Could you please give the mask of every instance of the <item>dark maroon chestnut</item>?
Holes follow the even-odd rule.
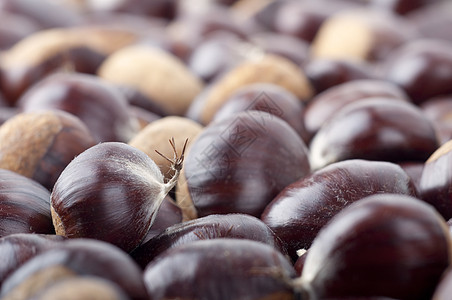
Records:
[[[66,111],[76,116],[84,122],[97,142],[117,141],[122,142],[128,142],[139,130],[138,120],[131,115],[129,109],[129,105],[126,99],[114,86],[94,75],[79,73],[58,73],[49,76],[42,80],[26,91],[18,101],[16,105],[24,112],[55,109]]]
[[[75,116],[66,112],[58,110],[48,111],[43,111],[24,113],[20,113],[11,118],[0,126],[0,168],[7,169],[28,177],[38,182],[48,189],[51,190],[55,182],[62,171],[74,157],[95,144],[95,141],[85,124]]]
[[[216,299],[220,300],[239,299],[294,299],[294,294],[291,285],[291,281],[296,275],[292,265],[279,251],[272,247],[256,241],[239,239],[214,239],[185,244],[165,252],[147,266],[144,272],[144,279],[147,290],[151,299],[155,300],[164,299]]]
[[[56,233],[71,238],[93,238],[109,242],[128,252],[132,251],[142,242],[155,219],[158,210],[162,202],[168,193],[176,184],[183,161],[185,147],[180,155],[176,151],[173,139],[172,144],[175,154],[172,166],[175,172],[172,178],[168,182],[164,183],[164,177],[155,162],[143,152],[124,143],[116,142],[107,142],[98,144],[86,150],[71,161],[61,174],[56,182],[51,195],[51,211]]]
[[[346,207],[366,196],[379,193],[396,193],[417,196],[417,191],[410,177],[405,173],[401,167],[393,163],[380,161],[354,160],[347,160],[340,162],[334,163],[300,179],[286,187],[265,209],[261,218],[283,241],[286,245],[290,256],[295,260],[297,259],[297,251],[301,249],[308,249],[322,227],[334,216]]]
[[[400,167],[405,171],[412,180],[417,190],[419,196],[420,186],[420,182],[425,162],[421,161],[416,162],[412,162],[406,161],[408,162],[403,162],[399,163]]]
[[[190,147],[176,197],[179,206],[187,213],[191,208],[191,213],[202,217],[210,214],[245,213],[259,217],[267,204],[286,186],[311,172],[306,144],[293,128],[280,118],[263,111],[245,111],[233,115],[228,118],[209,124],[197,137]]]
[[[39,292],[58,283],[65,279],[82,277],[87,276],[96,276],[112,282],[120,287],[131,299],[142,300],[148,299],[142,276],[142,271],[129,255],[111,244],[96,240],[88,239],[75,239],[58,243],[49,249],[37,255],[30,259],[12,273],[4,282],[0,294],[3,299],[28,299],[33,296],[37,296]]]
[[[389,82],[377,79],[357,79],[334,86],[315,96],[309,101],[306,107],[304,115],[304,120],[306,129],[312,137],[321,127],[326,122],[345,105],[357,101],[372,97],[383,97],[392,99],[409,101],[408,97],[404,91],[396,85]]]
[[[371,66],[365,62],[359,61],[343,60],[339,59],[313,58],[306,62],[303,66],[305,72],[317,94],[335,86],[343,83],[355,80],[372,79],[376,79],[377,75]]]
[[[406,91],[414,103],[419,104],[433,97],[445,95],[452,93],[452,42],[443,40],[423,39],[417,39],[402,46],[390,53],[381,64],[381,77],[398,85]]]
[[[275,84],[267,83],[255,83],[243,87],[239,89],[219,108],[214,116],[214,120],[221,120],[227,118],[236,113],[243,111],[248,111],[253,110],[264,111],[269,113],[284,120],[296,130],[305,143],[309,143],[309,136],[303,122],[303,115],[305,111],[305,104],[292,93],[285,89]]]
[[[364,99],[360,101],[346,105],[322,126],[311,141],[310,149],[312,168],[317,169],[331,163],[346,159],[357,158],[373,160],[381,160],[394,162],[413,161],[425,161],[439,146],[439,141],[433,123],[422,113],[421,109],[409,102],[379,97]]]
[[[444,220],[433,207],[416,198],[398,194],[379,194],[366,197],[349,206],[334,217],[322,230],[316,238],[308,253],[301,276],[296,282],[310,295],[308,299],[322,299],[356,297],[386,297],[398,299],[430,299],[445,270],[450,266],[451,256],[451,238]]]
[[[11,234],[0,238],[0,255],[3,259],[0,265],[0,287],[5,279],[20,266],[33,257],[49,249],[50,249],[58,243],[64,241],[63,237],[52,234],[17,233],[15,234]]]
[[[22,233],[30,233],[53,234],[54,230],[52,224],[50,212],[50,192],[44,187],[32,179],[6,169],[0,169],[0,237],[4,237],[11,234]]]
[[[282,253],[286,255],[286,250],[282,242],[269,227],[256,217],[244,214],[227,214],[223,215],[210,215],[170,226],[160,234],[141,245],[130,254],[143,268],[155,258],[164,252],[177,247],[181,245],[202,240],[222,238],[247,239],[262,242],[275,248]]]
[[[452,217],[452,189],[450,188],[452,183],[452,175],[449,170],[451,161],[452,140],[447,142],[440,147],[426,160],[421,177],[419,186],[421,198],[435,207],[442,216],[448,221]]]

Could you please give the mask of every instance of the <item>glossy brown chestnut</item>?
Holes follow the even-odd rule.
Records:
[[[452,95],[447,95],[445,96],[440,96],[429,99],[421,103],[420,106],[425,115],[433,122],[436,128],[441,144],[443,144],[452,139]]]
[[[54,247],[35,256],[29,260],[16,270],[5,280],[0,293],[1,299],[28,299],[32,296],[36,296],[41,291],[68,278],[77,278],[80,276],[96,276],[111,281],[116,284],[132,299],[143,300],[148,299],[142,276],[142,271],[129,255],[111,244],[96,240],[86,239],[75,239],[58,243]]]
[[[311,99],[306,106],[304,117],[305,126],[311,137],[330,119],[345,105],[357,101],[372,97],[384,97],[389,99],[409,101],[408,97],[404,91],[396,85],[389,82],[377,79],[357,79],[349,82],[345,82],[332,87],[318,94]]]
[[[0,126],[0,168],[11,170],[36,181],[51,191],[54,184],[62,171],[74,157],[95,144],[95,141],[85,124],[75,116],[63,111],[56,110],[52,111],[41,111],[17,114]]]
[[[422,37],[428,38],[444,40],[452,42],[452,32],[448,29],[452,24],[452,20],[450,17],[450,11],[452,8],[452,3],[449,1],[434,1],[434,3],[429,4],[409,13],[406,17],[413,25]]]
[[[447,142],[437,149],[428,159],[425,163],[419,185],[420,194],[422,199],[434,206],[443,217],[447,220],[452,219],[452,191],[450,187],[452,183],[452,175],[449,170],[450,166],[452,151],[452,140]]]
[[[218,109],[239,89],[247,85],[257,83],[267,83],[276,84],[286,89],[297,97],[301,101],[306,101],[312,96],[313,90],[307,78],[301,68],[286,58],[277,55],[265,54],[254,59],[244,61],[224,74],[216,81],[210,84],[193,102],[187,113],[192,118],[205,125],[211,122]]]
[[[410,13],[410,12],[414,12],[425,7],[433,5],[442,1],[443,0],[393,0],[385,1],[373,0],[369,1],[370,9],[382,9],[397,13],[402,15],[406,15]]]
[[[314,58],[309,60],[303,65],[303,69],[312,84],[316,94],[318,94],[337,85],[350,81],[368,79],[376,79],[376,73],[371,65],[361,61],[353,61],[337,59]]]
[[[4,51],[8,49],[23,38],[37,31],[40,27],[36,24],[24,16],[17,14],[0,11],[0,17],[2,21],[0,25],[0,50]]]
[[[411,161],[425,161],[440,145],[433,123],[426,117],[418,107],[409,102],[379,97],[365,99],[346,105],[322,126],[311,141],[310,149],[312,168],[317,169],[333,162],[355,158],[396,162]]]
[[[30,233],[53,234],[54,230],[52,225],[50,213],[50,192],[43,186],[31,179],[6,169],[0,169],[0,237],[4,237],[11,234],[22,233]]]
[[[298,282],[311,297],[308,299],[320,299],[358,297],[386,297],[398,299],[430,299],[436,286],[445,270],[450,266],[451,256],[451,238],[444,220],[431,206],[416,198],[398,194],[379,194],[366,197],[351,205],[335,216],[322,230],[316,238],[308,253],[301,277]]]
[[[109,242],[128,252],[136,248],[143,240],[154,221],[160,205],[168,193],[176,183],[183,160],[183,150],[178,157],[176,152],[172,165],[175,171],[173,176],[166,184],[160,170],[153,160],[143,152],[124,143],[116,142],[104,142],[96,145],[86,150],[71,161],[61,174],[56,182],[51,195],[51,211],[56,233],[71,238],[93,238]]]
[[[266,205],[286,186],[311,172],[306,145],[293,128],[281,119],[266,112],[260,111],[245,111],[233,115],[228,118],[209,124],[204,129],[192,143],[186,158],[186,162],[176,194],[176,200],[185,213],[191,213],[192,217],[212,214],[239,213],[244,213],[259,217]]]
[[[244,214],[227,214],[223,215],[210,215],[170,226],[160,234],[141,245],[131,253],[132,257],[144,268],[155,258],[164,252],[177,247],[181,245],[202,240],[222,238],[247,239],[261,242],[275,248],[282,253],[286,255],[286,250],[282,242],[269,227],[256,217]]]
[[[216,299],[220,300],[235,299],[295,299],[291,285],[291,281],[296,275],[292,265],[279,251],[272,247],[256,241],[239,239],[215,239],[194,242],[174,248],[164,253],[146,267],[144,274],[145,284],[150,297],[155,300],[164,299]]]
[[[33,257],[49,249],[50,249],[58,243],[64,241],[63,237],[52,234],[19,233],[11,234],[0,238],[0,255],[3,259],[0,265],[0,287],[5,279],[20,266]]]
[[[286,187],[265,209],[261,218],[284,242],[292,259],[296,260],[298,256],[296,252],[300,249],[308,249],[320,230],[329,220],[346,207],[366,196],[379,193],[394,193],[417,196],[417,191],[410,177],[396,164],[380,161],[354,160],[346,160],[341,162],[334,163],[300,179]]]
[[[57,73],[42,80],[25,92],[16,105],[23,111],[28,112],[42,110],[56,109],[65,111],[77,116],[80,120],[84,122],[97,142],[115,141],[124,142],[128,142],[139,130],[139,126],[138,122],[129,112],[129,106],[124,96],[107,82],[93,75],[80,73]]]
[[[284,120],[295,129],[306,144],[309,142],[309,136],[304,124],[303,116],[305,111],[305,104],[292,93],[276,84],[266,83],[256,83],[241,87],[227,99],[225,103],[219,108],[214,116],[213,120],[221,120],[229,117],[235,113],[252,110],[264,111],[269,113]]]
[[[391,52],[381,64],[381,77],[398,85],[406,91],[414,103],[419,104],[433,97],[452,94],[452,42],[443,40],[423,39],[417,39],[404,45],[397,49]]]
[[[126,30],[92,26],[81,26],[83,27],[57,28],[38,31],[22,39],[4,53],[0,58],[1,62],[0,66],[2,70],[1,88],[9,102],[13,105],[24,91],[47,75],[56,72],[64,72],[73,71],[94,74],[107,56],[114,51],[137,40],[137,34]]]

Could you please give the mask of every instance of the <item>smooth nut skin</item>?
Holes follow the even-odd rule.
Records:
[[[0,130],[0,168],[11,170],[36,181],[48,189],[52,189],[57,179],[63,170],[75,156],[94,145],[95,141],[87,127],[80,119],[73,115],[66,112],[57,110],[49,111],[40,111],[18,114],[1,125]]]
[[[0,25],[0,50],[4,51],[8,49],[23,38],[37,31],[40,27],[36,24],[24,16],[12,13],[1,11],[0,14],[2,21]]]
[[[452,139],[452,98],[450,95],[440,96],[429,99],[419,105],[424,113],[434,124],[436,128],[441,144],[443,144]]]
[[[425,161],[439,146],[439,141],[433,124],[422,112],[418,107],[411,103],[403,101],[395,101],[391,99],[377,97],[364,99],[360,101],[346,105],[322,126],[311,141],[310,149],[312,168],[318,169],[331,163],[343,160],[356,158],[372,160],[379,160],[395,162],[412,161]]]
[[[404,91],[396,85],[379,79],[356,79],[351,81],[336,85],[313,97],[308,103],[304,112],[304,121],[306,129],[311,137],[330,119],[345,105],[371,97],[384,97],[389,99],[409,101],[408,97]]]
[[[123,142],[127,142],[137,133],[139,129],[137,120],[132,117],[128,110],[129,106],[126,99],[115,87],[93,75],[78,73],[57,73],[45,78],[25,92],[16,104],[22,111],[27,112],[39,110],[44,110],[57,109],[65,111],[77,116],[80,120],[84,122],[97,142],[116,141]]]
[[[26,233],[54,234],[54,230],[52,225],[50,213],[50,192],[43,186],[31,179],[9,170],[4,169],[0,169],[0,237],[4,237],[11,234]]]
[[[452,42],[442,40],[424,39],[419,39],[406,44],[395,50],[382,62],[381,71],[381,75],[384,79],[392,82],[398,85],[406,91],[414,103],[419,104],[433,97],[452,93]]]
[[[366,197],[351,205],[335,216],[316,238],[308,254],[299,283],[315,298],[319,299],[378,296],[399,299],[431,299],[432,294],[442,275],[449,266],[451,259],[451,238],[445,222],[433,207],[416,198],[398,194],[379,194]]]
[[[436,1],[429,5],[423,6],[423,7],[412,12],[406,16],[407,18],[421,35],[426,38],[440,39],[452,42],[452,32],[448,29],[452,25],[452,21],[450,17],[450,10],[452,7],[452,3],[449,1]]]
[[[214,120],[219,120],[227,118],[238,112],[252,110],[264,111],[269,113],[284,120],[295,129],[306,144],[309,142],[309,137],[304,125],[303,118],[305,108],[305,104],[301,101],[293,94],[285,89],[275,84],[263,83],[257,83],[244,86],[239,89],[219,108],[214,117]]]
[[[13,272],[31,258],[55,246],[56,244],[65,240],[66,238],[52,234],[21,233],[16,234],[11,234],[0,238],[0,256],[4,259],[2,264],[0,264],[0,287],[5,279]]]
[[[379,193],[394,193],[417,196],[417,191],[410,177],[397,165],[389,162],[360,160],[348,160],[332,164],[302,178],[286,187],[265,209],[261,218],[283,241],[286,245],[290,256],[296,261],[298,249],[308,249],[319,232],[329,221],[333,217],[348,206],[366,196]]]
[[[452,217],[452,192],[450,187],[452,183],[452,177],[449,169],[451,160],[450,160],[452,145],[452,141],[448,141],[436,150],[427,160],[424,165],[419,185],[420,194],[422,199],[434,206],[441,215],[448,221]]]
[[[72,238],[93,238],[109,242],[128,252],[134,249],[141,243],[150,227],[154,221],[159,208],[166,195],[164,179],[157,165],[143,152],[124,143],[116,142],[106,142],[95,145],[79,155],[67,166],[58,179],[51,194],[51,207],[53,221],[57,234]]]
[[[286,250],[281,240],[275,234],[272,230],[259,219],[250,215],[240,214],[228,214],[224,215],[210,215],[170,226],[160,234],[141,245],[130,254],[143,268],[155,258],[164,252],[184,244],[202,240],[222,238],[247,239],[261,242],[273,247],[282,253],[286,255]]]
[[[29,297],[35,295],[41,290],[67,278],[73,278],[77,276],[96,276],[113,282],[119,286],[131,299],[142,300],[148,299],[142,277],[142,271],[129,255],[113,245],[98,240],[86,239],[74,239],[58,243],[54,247],[35,256],[13,272],[4,282],[0,295],[4,299],[29,299],[24,296]],[[14,298],[14,295],[18,296],[22,295],[23,298]]]
[[[190,150],[187,154],[183,175],[187,181],[180,180],[176,199],[181,208],[186,208],[192,203],[198,216],[205,216],[211,214],[244,213],[259,217],[267,204],[287,185],[306,175],[310,172],[310,164],[306,145],[292,127],[281,119],[263,111],[247,111],[233,115],[226,119],[209,124],[192,143]],[[186,190],[182,193],[184,186]]]
[[[154,300],[165,299],[238,299],[295,299],[290,282],[296,275],[292,265],[282,254],[272,247],[263,243],[249,240],[229,239],[215,239],[195,242],[180,246],[165,252],[147,266],[144,272],[144,279],[150,298]]]
[[[406,15],[411,12],[415,12],[420,9],[430,6],[443,0],[396,0],[384,1],[372,0],[369,1],[370,9],[385,9],[397,13],[401,15]]]
[[[377,75],[371,66],[363,62],[342,60],[338,59],[323,59],[319,58],[317,59],[313,58],[306,62],[303,66],[305,72],[317,94],[335,86],[350,81],[368,79],[376,79]]]

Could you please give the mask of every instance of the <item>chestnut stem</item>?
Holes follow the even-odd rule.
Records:
[[[171,163],[171,169],[175,171],[175,172],[171,179],[166,183],[165,184],[165,193],[167,194],[176,184],[178,180],[180,173],[181,170],[183,166],[184,156],[186,148],[186,146],[188,142],[188,137],[185,141],[180,157],[176,149],[174,137],[172,137],[169,141],[174,153],[174,155],[173,159],[170,159],[166,156],[157,150],[155,150],[157,154],[158,154]]]

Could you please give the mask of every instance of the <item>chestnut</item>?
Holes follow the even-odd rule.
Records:
[[[410,13],[415,12],[420,9],[442,2],[442,0],[394,0],[384,1],[374,0],[370,0],[369,3],[370,9],[378,9],[387,10],[391,12],[397,13],[401,15],[407,15]]]
[[[327,58],[376,62],[383,60],[394,49],[414,39],[418,38],[418,34],[411,24],[404,19],[393,14],[380,11],[363,8],[351,8],[338,11],[323,22],[314,39],[311,48],[312,56],[318,58]]]
[[[0,130],[0,168],[7,169],[27,177],[31,178],[50,190],[63,170],[74,157],[95,144],[95,141],[85,124],[77,117],[64,111],[56,110],[49,111],[45,110],[33,112],[25,113],[20,113],[11,118],[1,125]]]
[[[174,152],[171,145],[167,141],[172,138],[176,140],[183,140],[188,138],[191,141],[195,139],[198,134],[202,131],[203,127],[198,123],[185,117],[177,116],[166,116],[149,124],[135,135],[128,143],[130,145],[144,152],[156,163],[166,180],[168,180],[175,174],[171,168],[171,163],[155,151],[157,149],[161,153],[168,157],[172,156]],[[176,147],[177,152],[181,152],[184,145],[181,144]]]
[[[296,260],[298,256],[297,251],[301,249],[308,249],[319,232],[330,219],[348,206],[366,196],[379,193],[393,193],[417,196],[417,191],[412,180],[401,167],[393,163],[381,161],[372,161],[356,159],[351,159],[331,164],[298,180],[284,188],[267,206],[261,216],[262,221],[270,227],[284,242],[292,259]]]
[[[12,106],[24,91],[50,73],[72,70],[78,72],[94,74],[107,56],[114,51],[137,40],[137,34],[124,30],[92,26],[83,26],[71,28],[56,28],[38,31],[22,39],[12,47],[3,53],[0,66],[2,74],[1,83],[1,89]]]
[[[250,240],[225,238],[223,239],[203,240],[179,246],[163,253],[152,262],[148,264],[144,272],[144,280],[150,298],[155,300],[164,299],[216,299],[220,300],[233,299],[294,299],[291,283],[296,274],[292,266],[285,256],[273,247],[260,242]]]
[[[107,57],[106,59],[100,66],[97,73],[100,77],[115,84],[135,88],[146,96],[154,101],[170,114],[177,115],[184,115],[191,102],[200,92],[203,87],[203,82],[189,70],[183,62],[175,56],[170,53],[152,46],[138,44],[124,47]]]
[[[4,282],[0,294],[1,299],[28,299],[53,286],[67,279],[76,278],[87,276],[91,278],[94,276],[110,281],[115,284],[127,294],[131,299],[142,300],[149,299],[143,282],[142,271],[129,255],[118,248],[108,243],[97,240],[89,239],[72,239],[58,243],[51,248],[37,255],[30,259],[14,271]]]
[[[319,129],[341,109],[344,105],[372,97],[384,97],[389,99],[410,101],[408,97],[403,89],[392,83],[378,79],[357,79],[351,81],[336,85],[314,96],[308,103],[304,112],[304,121],[306,129],[311,137],[315,135]]]
[[[21,233],[20,233],[14,233],[0,238],[0,254],[4,262],[0,264],[0,287],[5,279],[20,266],[33,257],[49,249],[50,249],[58,243],[63,241],[64,237],[59,236],[52,234]]]
[[[5,51],[10,48],[16,43],[27,36],[35,32],[41,28],[36,24],[24,16],[17,14],[0,11],[0,17],[2,21],[0,25],[0,50]]]
[[[405,90],[415,104],[420,104],[431,98],[452,93],[452,53],[452,42],[443,40],[425,39],[418,39],[407,43],[391,52],[381,63],[380,68],[381,77],[396,84]]]
[[[251,110],[234,114],[225,119],[210,123],[197,137],[192,143],[186,157],[185,165],[176,192],[176,200],[188,218],[202,217],[211,214],[244,213],[259,217],[267,204],[286,186],[311,172],[307,147],[295,130],[282,119],[263,111],[255,111]]]
[[[309,299],[322,299],[356,297],[386,297],[398,299],[430,299],[443,274],[450,265],[451,257],[451,238],[444,220],[433,207],[415,197],[397,194],[378,194],[365,197],[347,207],[334,217],[319,233],[308,252],[301,276],[294,284],[300,286],[303,291],[309,294]]]
[[[123,95],[107,82],[93,75],[80,73],[56,73],[45,78],[26,91],[21,97],[16,105],[24,112],[43,110],[57,109],[65,111],[77,116],[80,120],[84,122],[97,142],[115,141],[124,142],[128,142],[139,130],[138,121],[129,113],[129,105]]]
[[[213,120],[219,120],[227,118],[238,112],[252,110],[264,111],[269,113],[284,120],[296,130],[305,143],[309,143],[309,136],[307,131],[304,126],[303,117],[305,110],[305,104],[302,102],[292,93],[278,85],[269,83],[256,83],[243,86],[230,96],[223,105],[219,108],[214,116]]]
[[[142,241],[155,219],[157,213],[162,202],[168,193],[176,184],[184,159],[185,145],[181,152],[177,152],[174,140],[170,140],[175,156],[171,162],[174,175],[168,182],[164,183],[164,177],[155,162],[142,151],[124,143],[116,142],[107,142],[98,144],[84,151],[69,163],[59,177],[54,186],[51,196],[51,210],[53,223],[57,234],[72,238],[92,238],[102,240],[113,244],[128,252],[136,248]]]
[[[429,99],[419,105],[422,110],[427,117],[434,123],[441,144],[443,144],[451,139],[452,139],[452,95],[447,95],[445,96],[440,96]]]
[[[452,180],[451,173],[449,172],[451,151],[452,147],[452,140],[450,140],[437,149],[425,162],[420,181],[419,186],[421,198],[425,201],[429,203],[438,210],[438,211],[447,221],[452,217],[452,197],[451,195],[452,191],[450,187]]]
[[[333,162],[354,158],[389,161],[393,162],[412,161],[425,161],[440,145],[433,123],[424,115],[419,107],[407,101],[395,101],[385,96],[365,99],[346,105],[322,126],[312,139],[310,145],[312,169],[318,169]]]
[[[338,59],[318,58],[310,58],[302,67],[310,81],[315,91],[316,95],[328,89],[346,82],[357,80],[372,79],[377,79],[376,72],[370,64],[362,61],[355,61]]]
[[[187,113],[189,116],[202,124],[206,125],[211,122],[216,112],[227,100],[234,93],[243,86],[255,83],[269,83],[276,84],[286,89],[302,101],[307,101],[312,95],[312,88],[303,71],[291,61],[281,56],[270,54],[265,54],[261,57],[244,61],[228,71],[217,80],[209,85],[193,102]]]
[[[180,223],[171,226],[158,235],[144,243],[132,252],[131,255],[143,268],[154,259],[164,252],[177,247],[181,245],[202,240],[222,238],[247,239],[262,242],[275,248],[282,253],[286,254],[285,246],[272,230],[258,218],[244,214],[226,214],[222,215],[211,215]]]

